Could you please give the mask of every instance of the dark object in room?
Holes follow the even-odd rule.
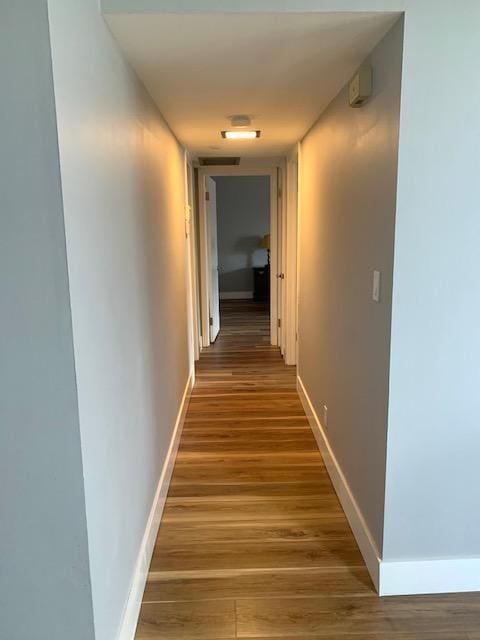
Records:
[[[269,265],[262,267],[253,267],[254,277],[254,292],[253,296],[255,301],[269,301],[270,293],[270,269]]]

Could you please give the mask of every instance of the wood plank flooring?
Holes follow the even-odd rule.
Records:
[[[136,640],[227,640],[235,638],[281,640],[312,638],[323,640],[480,640],[480,596],[476,594],[380,598],[375,593],[361,556],[333,490],[295,389],[295,369],[284,365],[278,350],[269,345],[268,310],[250,301],[233,301],[222,304],[222,330],[215,344],[203,353],[197,367],[197,380],[190,403],[170,489],[150,569],[136,636]]]

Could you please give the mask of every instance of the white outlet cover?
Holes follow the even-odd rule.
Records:
[[[380,300],[381,279],[381,275],[380,271],[374,269],[373,274],[372,294],[372,298],[375,302],[379,302]]]

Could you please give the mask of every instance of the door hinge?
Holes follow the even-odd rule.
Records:
[[[205,194],[205,200],[208,201],[210,200],[210,195],[208,191],[206,191]]]
[[[209,317],[209,325],[212,326],[213,326],[213,318],[211,317]]]
[[[280,328],[281,326],[281,320],[282,319],[278,318],[277,323],[277,327]]]

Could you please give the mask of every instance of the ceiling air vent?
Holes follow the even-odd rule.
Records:
[[[200,166],[234,166],[240,164],[240,157],[199,157],[198,159]]]

